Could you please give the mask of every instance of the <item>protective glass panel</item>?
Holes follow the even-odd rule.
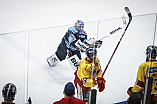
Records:
[[[2,91],[3,86],[8,83],[12,83],[16,86],[17,90],[17,93],[15,97],[15,103],[20,104],[24,104],[25,90],[25,69],[26,45],[26,39],[25,37],[26,33],[24,32],[15,32],[17,33],[0,34],[0,71],[1,69],[0,76],[0,90]],[[3,101],[3,99],[4,98],[0,97],[0,101]]]

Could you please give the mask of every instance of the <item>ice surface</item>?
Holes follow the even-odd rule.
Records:
[[[20,104],[24,104],[27,96],[31,97],[33,104],[51,104],[55,101],[60,100],[63,96],[63,89],[65,84],[69,81],[73,82],[74,78],[74,71],[68,62],[68,60],[65,60],[58,64],[54,67],[49,67],[46,61],[46,58],[55,52],[61,40],[67,29],[67,28],[72,25],[59,27],[35,30],[30,30],[30,31],[0,35],[0,67],[1,71],[0,76],[0,86],[2,87],[5,83],[10,82],[14,83],[18,89],[15,103]],[[145,62],[145,50],[147,46],[153,43],[154,36],[154,24],[155,22],[154,15],[147,15],[143,16],[134,17],[115,54],[105,74],[106,84],[106,89],[102,92],[97,92],[97,104],[112,104],[117,102],[124,101],[128,98],[127,91],[128,87],[133,86],[136,79],[136,75],[138,67],[141,63]],[[120,26],[123,26],[121,19],[102,21],[99,24],[99,29],[97,33],[97,22],[85,23],[85,29],[87,32],[89,37],[93,37],[99,39],[106,35],[109,35],[109,32]],[[100,62],[102,66],[103,71],[108,61],[122,34],[124,29],[122,29],[109,37],[105,38],[101,47],[98,51],[98,55]],[[156,35],[155,44],[156,45],[157,36]],[[82,58],[86,56],[82,53]],[[2,97],[0,97],[0,101],[2,101]]]

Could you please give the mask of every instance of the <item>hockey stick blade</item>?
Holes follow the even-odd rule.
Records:
[[[130,11],[128,7],[126,7],[124,8],[128,15],[129,19],[129,21],[120,39],[116,46],[116,47],[113,52],[107,64],[103,73],[101,77],[103,77],[112,59],[121,41],[130,23],[132,19],[132,16]]]
[[[131,13],[128,7],[123,8],[125,9],[126,13],[127,13],[129,18],[132,17],[131,14]]]
[[[124,8],[127,14],[128,14],[129,20],[132,20],[132,16],[130,11],[128,7],[126,7]]]
[[[130,11],[128,7],[126,7],[124,8],[129,18],[129,21],[125,29],[125,31],[126,31],[132,19],[132,16]],[[107,37],[108,37],[117,31],[122,29],[124,27],[118,27],[118,28],[110,32],[110,35],[106,36],[104,36],[104,37],[99,40],[101,40]],[[125,22],[126,22],[126,21],[125,20]]]
[[[124,31],[125,33],[127,29],[130,24],[131,20],[132,20],[132,16],[130,11],[128,7],[126,7],[124,8],[129,18],[129,21]]]

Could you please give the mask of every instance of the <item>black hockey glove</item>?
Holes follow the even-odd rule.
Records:
[[[129,97],[132,93],[132,91],[131,91],[133,87],[129,87],[127,91],[127,95],[128,93]]]
[[[127,100],[127,104],[141,104],[141,100],[143,99],[143,93],[141,92],[133,92]]]

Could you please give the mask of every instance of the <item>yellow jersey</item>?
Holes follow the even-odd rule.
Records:
[[[152,92],[150,93],[155,94],[157,94],[157,61],[150,61],[148,62],[142,63],[139,67],[138,71],[137,76],[136,82],[133,88],[132,87],[132,92],[144,92],[144,90],[145,78],[149,76],[148,75],[153,78],[152,88]]]
[[[97,77],[101,77],[102,75],[101,67],[99,59],[96,57],[95,56],[95,60],[92,62],[87,61],[86,58],[88,57],[85,57],[80,63],[80,64],[77,71],[78,78],[81,80],[81,79],[86,78],[88,79],[84,85],[84,87],[94,87],[95,86],[93,80],[93,79]],[[91,84],[92,82],[92,86]]]

